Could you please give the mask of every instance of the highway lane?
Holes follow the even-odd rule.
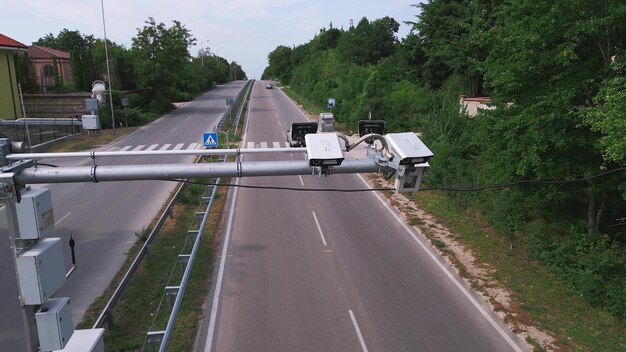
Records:
[[[68,241],[71,234],[76,241],[76,253],[78,268],[55,297],[71,297],[74,324],[78,323],[87,308],[104,290],[125,259],[126,253],[137,238],[134,234],[150,223],[167,200],[170,193],[176,186],[174,182],[152,181],[125,182],[86,184],[60,184],[50,185],[57,227],[48,237],[63,237],[65,245],[66,268],[71,267]],[[219,86],[191,102],[112,144],[104,146],[100,150],[134,150],[187,149],[197,148],[202,142],[202,132],[213,130],[226,108],[226,98],[233,98],[245,82],[239,81]],[[0,312],[0,350],[24,351],[24,334],[19,307],[17,287],[10,255],[8,236],[0,236],[0,257],[2,261],[0,295],[1,299]],[[100,165],[120,164],[185,163],[192,162],[193,156],[103,158],[96,161]],[[93,161],[73,159],[53,163],[63,165],[88,165]],[[0,233],[8,234],[4,209],[0,209]]]
[[[223,268],[223,282],[216,281],[218,304],[210,300],[216,320],[214,325],[208,327],[205,351],[499,351],[526,350],[521,343],[487,307],[452,272],[432,250],[420,243],[420,236],[398,221],[377,195],[372,192],[346,194],[325,192],[297,192],[250,189],[238,189],[232,215],[233,220]],[[285,132],[291,123],[306,119],[280,90],[265,90],[263,82],[258,82],[253,92],[244,144],[262,147],[286,141]],[[366,187],[357,175],[332,175],[327,178],[315,176],[293,176],[240,179],[240,184],[316,188],[353,188]],[[246,160],[265,160],[302,157],[302,155],[279,155],[245,156]]]

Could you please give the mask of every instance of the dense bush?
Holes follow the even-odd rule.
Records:
[[[626,323],[626,259],[626,253],[623,246],[604,235],[588,236],[583,229],[573,229],[566,234],[555,236],[554,231],[549,231],[545,225],[535,225],[527,241],[534,257],[541,260],[570,286],[573,291],[593,305],[602,307]]]

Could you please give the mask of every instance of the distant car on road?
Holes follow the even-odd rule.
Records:
[[[273,84],[271,83],[266,83],[266,89],[273,89]]]

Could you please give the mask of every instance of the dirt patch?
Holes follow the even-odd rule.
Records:
[[[484,263],[478,261],[472,251],[457,240],[459,236],[448,229],[430,213],[418,207],[416,203],[408,199],[402,194],[395,192],[385,192],[390,203],[403,217],[408,224],[422,233],[429,241],[431,245],[456,271],[491,307],[493,311],[503,319],[514,333],[518,335],[527,345],[531,350],[535,347],[528,343],[532,341],[543,349],[551,351],[559,350],[558,343],[555,338],[532,322],[520,307],[520,304],[511,298],[511,293],[507,290],[494,279],[495,270]],[[379,176],[368,176],[368,180],[374,187],[393,187],[393,184]]]

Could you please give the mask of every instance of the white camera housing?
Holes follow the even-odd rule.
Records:
[[[344,159],[343,152],[337,134],[333,132],[329,133],[325,133],[309,134],[305,135],[307,154],[310,166],[328,167],[329,166],[340,166]]]
[[[429,158],[434,155],[423,142],[419,139],[415,133],[411,132],[407,132],[403,133],[391,133],[384,136],[392,152],[397,159],[393,160],[400,165],[413,165],[427,162]]]

